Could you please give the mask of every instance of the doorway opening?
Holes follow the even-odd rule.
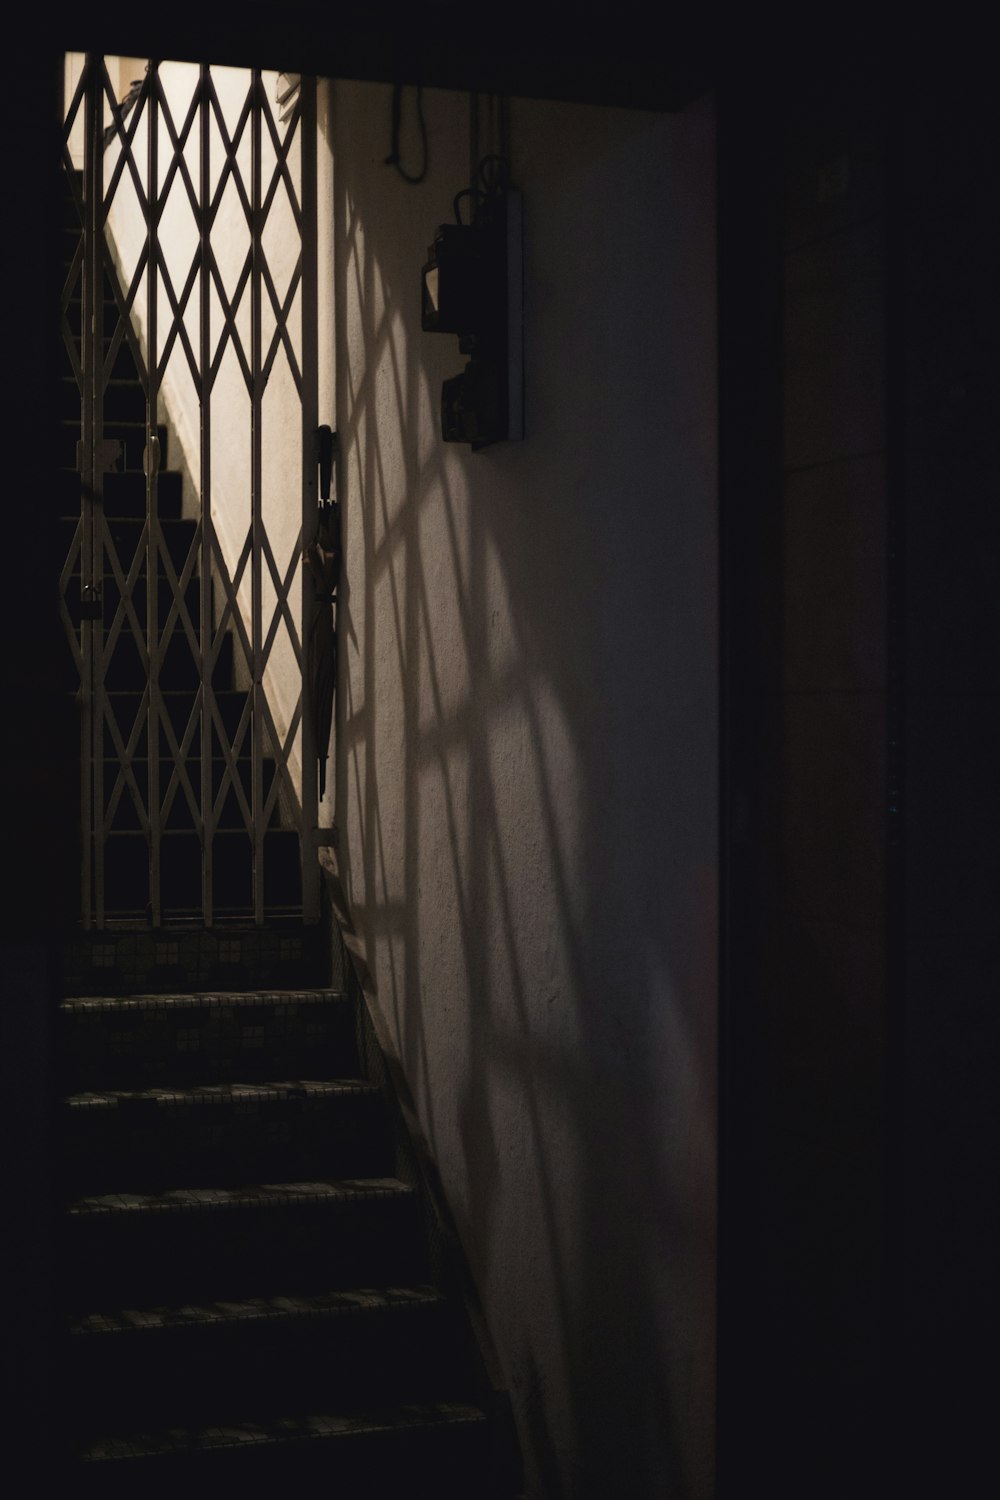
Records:
[[[316,713],[306,682],[308,639],[320,601],[302,566],[303,547],[316,533],[318,506],[317,132],[315,79],[273,72],[92,54],[66,54],[63,127],[64,279],[61,294],[61,613],[67,644],[65,686],[79,701],[82,846],[80,915],[84,926],[257,923],[277,917],[318,920]]]

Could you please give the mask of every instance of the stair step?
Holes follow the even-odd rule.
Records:
[[[115,519],[144,519],[147,511],[146,476],[141,472],[112,471],[103,476],[103,504],[105,515]],[[180,519],[182,514],[182,476],[178,470],[161,469],[157,477],[157,509],[161,519]],[[55,471],[56,507],[61,515],[78,517],[81,506],[81,484],[74,460],[73,466]]]
[[[147,414],[146,392],[136,374],[122,376],[111,375],[105,386],[103,396],[103,414],[106,422],[128,421],[145,423]],[[69,373],[60,377],[59,416],[79,422],[81,418],[81,393],[75,377]]]
[[[241,1180],[251,1160],[257,1173],[271,1177],[375,1177],[391,1169],[391,1153],[378,1086],[356,1079],[196,1085],[138,1090],[91,1091],[70,1096],[64,1106],[67,1134],[65,1156],[67,1182],[78,1195],[121,1186],[145,1191],[181,1181],[194,1188]]]
[[[165,832],[170,833],[194,829],[194,816],[179,778],[168,813],[163,814]],[[246,822],[235,786],[229,781],[215,827],[218,833],[246,830]],[[113,827],[115,832],[140,831],[142,824],[134,794],[126,782],[115,809]],[[253,817],[253,777],[248,734],[236,763],[237,781],[241,785]],[[148,811],[149,763],[147,757],[137,752],[130,763],[139,792],[143,816]],[[108,806],[122,771],[122,765],[117,756],[109,756],[102,765],[103,796]],[[176,766],[168,748],[162,744],[159,768],[159,794],[161,810],[165,805],[167,792]],[[211,808],[212,814],[229,767],[220,755],[211,760]],[[197,807],[201,799],[201,762],[195,755],[183,762]],[[266,802],[274,781],[275,763],[272,757],[265,757],[262,764],[262,796]],[[280,810],[276,799],[266,826],[274,831],[280,828]],[[199,741],[197,730],[192,749],[197,752]]]
[[[199,696],[198,689],[173,689],[162,691],[162,703],[176,734],[182,737]],[[222,689],[214,693],[214,700],[230,743],[234,741],[247,700],[248,691],[239,689]],[[136,718],[143,695],[141,690],[111,691],[108,698],[118,724],[125,734],[126,741]],[[106,755],[114,754],[112,742],[106,739]],[[217,739],[213,738],[213,753],[221,753]],[[161,741],[161,752],[168,748],[165,736]]]
[[[237,1420],[254,1411],[308,1410],[311,1404],[351,1410],[370,1402],[455,1399],[472,1395],[474,1387],[455,1312],[442,1294],[428,1285],[266,1297],[94,1313],[72,1320],[61,1352],[67,1401],[76,1433]]]
[[[129,619],[127,615],[104,668],[104,686],[106,691],[115,693],[144,692],[148,681],[148,670],[144,663]],[[200,652],[194,653],[183,627],[177,625],[173,630],[160,666],[159,683],[162,690],[176,692],[195,692],[201,684]],[[232,633],[228,631],[221,640],[213,671],[213,686],[216,692],[234,691],[234,643]],[[68,651],[65,656],[66,687],[72,689],[78,687],[79,671],[72,656]],[[144,633],[144,616],[136,610],[140,631]]]
[[[113,575],[106,574],[102,582],[101,591],[103,628],[106,633],[113,628],[121,599],[121,595]],[[191,579],[183,595],[185,611],[197,638],[200,631],[201,609],[201,580],[196,576]],[[162,564],[159,570],[160,582],[157,595],[157,619],[160,632],[164,630],[174,606],[176,596],[171,585],[166,581]],[[66,607],[74,628],[78,630],[81,619],[81,580],[78,568],[71,577],[64,592]],[[148,599],[145,578],[145,569],[129,595],[141,630],[146,631]],[[184,625],[178,607],[172,631],[180,636],[184,632]],[[130,626],[126,617],[123,628],[129,630]],[[215,586],[210,584],[213,594]],[[213,618],[214,610],[208,616]]]
[[[60,1281],[67,1307],[190,1301],[240,1300],[270,1283],[294,1293],[353,1287],[363,1282],[397,1284],[424,1280],[425,1262],[414,1188],[395,1178],[276,1183],[228,1188],[179,1188],[157,1193],[111,1193],[85,1196],[68,1205]]]
[[[68,1092],[202,1085],[208,1075],[219,1081],[261,1082],[277,1077],[347,1077],[358,1073],[352,1010],[348,998],[335,990],[239,991],[207,994],[74,997],[61,1003],[63,1063]]]
[[[143,509],[143,515],[134,517],[108,518],[106,524],[114,550],[114,555],[123,574],[128,575],[140,544],[146,552],[145,513]],[[162,533],[162,547],[170,558],[178,578],[188,557],[197,528],[195,519],[159,516]],[[59,522],[67,554],[79,520],[78,513],[62,515]],[[104,574],[109,579],[114,577],[113,570],[105,564]],[[107,551],[107,539],[102,537],[103,551]]]
[[[110,831],[103,849],[105,902],[107,911],[125,919],[144,917],[150,900],[148,839],[142,831]],[[236,919],[253,917],[253,892],[254,844],[247,830],[219,830],[213,837],[213,900],[216,916]],[[198,917],[202,904],[201,835],[191,830],[166,830],[161,838],[159,856],[161,904],[173,917]],[[301,913],[301,855],[298,831],[279,827],[264,830],[263,890],[265,909],[272,915]]]
[[[120,314],[114,286],[106,270],[103,278],[102,297],[103,335],[106,342],[110,340],[120,320]],[[80,340],[83,323],[83,289],[81,281],[78,277],[75,286],[70,290],[65,309],[67,321],[72,335],[75,339]],[[69,261],[65,268],[68,274]],[[70,256],[75,253],[75,249],[70,252]]]
[[[142,473],[147,431],[145,420],[129,422],[118,421],[105,423],[103,435],[105,439],[118,441],[121,445],[120,465],[122,470]],[[80,437],[80,421],[64,419],[60,423],[60,437],[56,466],[66,469],[75,469],[77,464],[77,443]],[[159,442],[159,458],[161,471],[168,467],[168,431],[165,425],[159,424],[156,429]]]
[[[145,473],[137,472],[115,471],[104,476],[104,511],[108,517],[145,519],[147,505]],[[157,477],[157,509],[161,520],[181,519],[182,481],[180,471],[161,468]]]
[[[141,1090],[90,1091],[68,1097],[64,1103],[72,1112],[130,1114],[130,1127],[135,1119],[134,1110],[173,1113],[182,1108],[245,1109],[248,1105],[322,1102],[351,1097],[378,1097],[378,1087],[359,1079],[337,1080],[293,1080],[270,1082],[193,1085],[187,1088],[152,1088]]]
[[[118,326],[117,311],[115,307],[112,322],[106,323],[102,342],[105,374],[111,379],[140,380],[139,365],[130,343],[125,335],[119,340],[111,367],[107,367],[114,335]],[[69,334],[68,339],[64,330],[60,333],[58,346],[54,353],[53,364],[68,376],[72,368],[72,362],[69,357],[67,344],[75,350],[77,360],[82,362],[83,353],[79,322],[79,298],[68,311]]]
[[[106,691],[105,708],[113,717],[123,741],[127,746],[141,708],[140,731],[135,750],[136,758],[147,758],[147,711],[142,707],[144,694],[141,689]],[[187,731],[192,715],[199,704],[198,688],[162,691],[161,697],[162,708],[172,727],[179,746]],[[214,695],[214,705],[222,722],[229,748],[234,748],[248,696],[244,689],[218,690]],[[249,713],[248,722],[236,754],[237,763],[241,763],[249,757],[252,738]],[[116,759],[117,753],[110,727],[105,724],[104,755],[106,759]],[[223,758],[222,742],[213,722],[212,733],[212,758],[217,762]],[[160,743],[161,758],[172,754],[166,734],[161,724]],[[196,729],[192,749],[197,752],[200,746],[200,729]]]
[[[241,1422],[104,1437],[88,1444],[72,1480],[75,1493],[98,1497],[134,1496],[138,1484],[148,1500],[175,1495],[179,1483],[190,1500],[208,1500],[224,1485],[253,1485],[253,1493],[263,1493],[263,1486],[278,1486],[286,1493],[294,1486],[320,1486],[339,1500],[353,1500],[387,1493],[389,1485],[415,1500],[480,1500],[491,1492],[484,1468],[489,1458],[489,1423],[481,1407],[456,1402],[436,1402],[360,1411],[315,1411],[270,1419],[257,1416]]]
[[[186,1014],[191,1012],[206,1013],[213,1016],[218,1012],[270,1010],[274,1006],[324,1007],[332,1003],[338,1005],[346,1004],[346,996],[338,991],[319,988],[307,990],[242,990],[223,993],[173,994],[150,993],[125,996],[70,996],[60,1002],[59,1011],[67,1016],[103,1014],[120,1015],[125,1013]]]
[[[149,677],[127,614],[108,658],[104,664],[103,688],[108,693],[144,693]],[[200,652],[194,651],[183,628],[176,625],[164,652],[159,671],[159,686],[163,692],[193,693],[199,689],[201,677]],[[221,640],[212,675],[213,690],[216,694],[234,691],[234,641],[230,631]],[[65,655],[66,689],[76,691],[79,687],[79,668],[68,650]],[[136,609],[141,632],[145,621]]]
[[[229,1447],[243,1449],[253,1444],[310,1441],[318,1437],[356,1436],[380,1434],[397,1434],[439,1428],[445,1425],[485,1424],[485,1414],[481,1408],[460,1403],[434,1403],[422,1405],[411,1405],[386,1412],[342,1415],[333,1413],[314,1414],[298,1418],[282,1418],[265,1423],[247,1423],[231,1429],[212,1428],[199,1432],[176,1432],[97,1440],[82,1455],[86,1461],[96,1462],[223,1449]]]
[[[66,1212],[72,1217],[83,1218],[94,1216],[131,1218],[198,1213],[214,1213],[237,1209],[255,1211],[280,1211],[292,1206],[337,1207],[411,1198],[414,1189],[396,1178],[335,1181],[284,1182],[233,1188],[178,1188],[151,1193],[117,1192],[85,1196],[68,1205]]]
[[[94,998],[206,994],[266,994],[287,1004],[299,996],[322,996],[318,1007],[303,999],[297,1025],[311,1025],[310,1037],[314,1041],[316,1024],[331,995],[338,997],[332,1004],[346,1035],[352,1034],[349,1008],[340,992],[330,986],[331,956],[325,928],[271,917],[265,924],[229,924],[208,928],[198,925],[152,929],[143,924],[141,928],[77,931],[66,944],[63,995]],[[274,1058],[269,1076],[353,1076],[357,1071],[353,1050],[350,1064],[321,1064],[311,1052],[308,1061]],[[74,1024],[72,1016],[63,1016],[60,1023],[67,1034]],[[122,1086],[133,1088],[142,1084],[128,1076]],[[154,1076],[149,1082],[162,1085],[174,1080]],[[267,1047],[273,1047],[277,1038],[272,1027]]]
[[[402,1315],[440,1309],[448,1305],[442,1293],[432,1286],[361,1288],[294,1296],[250,1297],[243,1300],[94,1312],[70,1318],[68,1335],[79,1340],[110,1339],[128,1335],[131,1344],[155,1334],[176,1331],[180,1337],[207,1328],[215,1330],[264,1324],[269,1326],[298,1324],[304,1321],[340,1321]]]

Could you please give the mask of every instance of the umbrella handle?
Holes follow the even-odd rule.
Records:
[[[327,425],[321,425],[316,430],[317,461],[319,468],[320,496],[323,502],[329,501],[333,463],[337,450],[337,434]]]

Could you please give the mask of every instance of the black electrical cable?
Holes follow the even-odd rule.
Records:
[[[416,85],[416,109],[422,145],[422,166],[419,173],[413,174],[405,170],[400,161],[400,144],[403,84],[394,85],[391,107],[391,153],[384,159],[384,164],[395,167],[404,181],[411,185],[417,185],[423,182],[427,174],[429,158],[427,129],[423,111],[422,96],[422,86]]]
[[[510,183],[510,172],[509,163],[505,157],[497,154],[491,154],[483,157],[479,164],[479,174],[485,196],[489,197],[502,194],[508,190]]]
[[[510,186],[510,174],[509,163],[504,157],[497,155],[487,155],[482,158],[478,167],[478,176],[483,187],[471,186],[460,189],[453,199],[453,209],[456,222],[461,226],[463,222],[460,204],[465,197],[471,199],[471,223],[475,222],[481,206],[504,194]]]
[[[475,222],[478,210],[477,200],[483,199],[484,195],[478,188],[466,187],[459,190],[453,200],[453,209],[456,221],[459,225],[463,225],[460,206],[462,199],[468,197],[471,201],[471,222]]]

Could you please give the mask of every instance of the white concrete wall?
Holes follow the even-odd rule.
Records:
[[[455,338],[420,333],[420,271],[430,241],[468,177],[467,98],[428,90],[430,169],[424,185],[410,188],[388,167],[390,90],[377,84],[334,85],[338,402],[346,558],[340,613],[337,805],[342,875],[378,986],[378,1002],[403,1065],[463,1238],[515,1404],[533,1496],[706,1500],[712,1493],[714,1348],[717,732],[714,141],[710,101],[675,116],[514,100],[511,107],[513,176],[525,201],[526,441],[474,454],[438,438],[440,381],[462,367]],[[403,150],[418,151],[411,123]]]

